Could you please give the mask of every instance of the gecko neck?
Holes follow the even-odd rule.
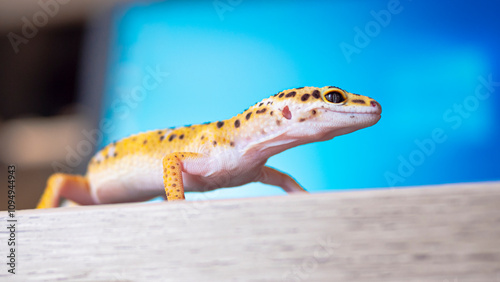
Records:
[[[278,126],[273,119],[274,126],[267,122],[259,121],[248,127],[241,130],[235,134],[234,139],[237,140],[237,148],[241,155],[245,156],[246,155],[256,157],[257,159],[264,160],[272,156],[291,148],[304,144],[316,141],[318,136],[294,136],[289,134],[294,126],[294,123],[283,123]]]
[[[238,149],[242,155],[249,155],[256,156],[260,159],[267,159],[272,156],[280,153],[291,148],[310,143],[330,140],[335,137],[353,132],[366,127],[366,124],[358,124],[347,126],[331,127],[324,127],[318,124],[317,126],[311,125],[306,125],[303,123],[295,121],[282,121],[280,126],[273,126],[274,121],[271,123],[261,121],[253,126],[248,128],[243,129],[234,136],[235,140],[239,140],[240,145]]]

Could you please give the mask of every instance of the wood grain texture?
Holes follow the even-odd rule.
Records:
[[[8,274],[4,263],[0,270],[0,281],[153,281],[410,281],[462,282],[469,281],[487,281],[500,282],[500,182],[379,190],[196,202],[132,204],[18,211],[17,241],[18,245],[16,275]],[[7,229],[1,228],[0,256],[7,256]]]

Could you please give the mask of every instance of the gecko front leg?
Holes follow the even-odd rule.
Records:
[[[175,152],[165,156],[163,159],[163,177],[165,190],[165,194],[168,201],[185,200],[184,191],[184,186],[182,174],[183,170],[185,171],[184,167],[184,163],[195,160],[200,160],[203,156],[202,154],[187,152]]]

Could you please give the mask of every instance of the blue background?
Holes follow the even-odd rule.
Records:
[[[309,191],[337,190],[496,180],[500,179],[498,91],[500,84],[495,85],[487,98],[475,96],[478,86],[483,96],[489,93],[482,85],[480,77],[500,81],[499,53],[500,47],[498,5],[485,1],[370,1],[219,1],[227,6],[215,6],[213,1],[176,1],[128,4],[117,9],[114,14],[103,115],[113,123],[105,138],[103,145],[134,133],[148,130],[227,119],[257,102],[279,91],[293,87],[336,85],[348,91],[374,97],[383,107],[382,119],[375,126],[326,142],[310,144],[291,149],[269,159],[268,164],[292,175]],[[225,198],[284,194],[279,188],[254,183],[243,187],[219,190],[202,195],[193,192],[187,197]],[[152,68],[168,73],[152,90],[139,91]],[[433,134],[440,135],[432,143]],[[424,150],[418,143],[427,145]]]

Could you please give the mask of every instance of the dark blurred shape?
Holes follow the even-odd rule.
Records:
[[[16,165],[16,199],[17,209],[33,208],[43,190],[47,177],[55,171],[54,162],[65,164],[69,154],[85,136],[81,136],[83,129],[95,128],[89,120],[96,121],[100,109],[95,100],[100,98],[99,85],[81,87],[84,84],[96,84],[87,77],[103,75],[90,62],[100,60],[104,66],[106,49],[87,51],[89,43],[85,44],[89,21],[100,18],[119,1],[115,0],[109,1],[78,1],[56,0],[32,1],[27,0],[11,1],[0,0],[0,18],[2,22],[0,26],[0,84],[0,182],[6,183],[7,165]],[[75,173],[84,173],[84,166],[90,155],[81,156],[79,163],[69,166]],[[0,196],[6,195],[6,185],[0,185]],[[6,201],[0,201],[0,210],[6,210]],[[92,74],[82,75],[86,70]],[[88,91],[96,92],[88,96]]]
[[[4,120],[22,116],[52,116],[68,110],[68,106],[76,101],[76,86],[83,33],[83,25],[74,25],[55,28],[40,29],[38,34],[26,44],[21,45],[17,54],[8,40],[0,40],[0,70],[0,90],[2,103],[0,105],[0,115]],[[6,38],[7,34],[1,34],[1,38]]]

